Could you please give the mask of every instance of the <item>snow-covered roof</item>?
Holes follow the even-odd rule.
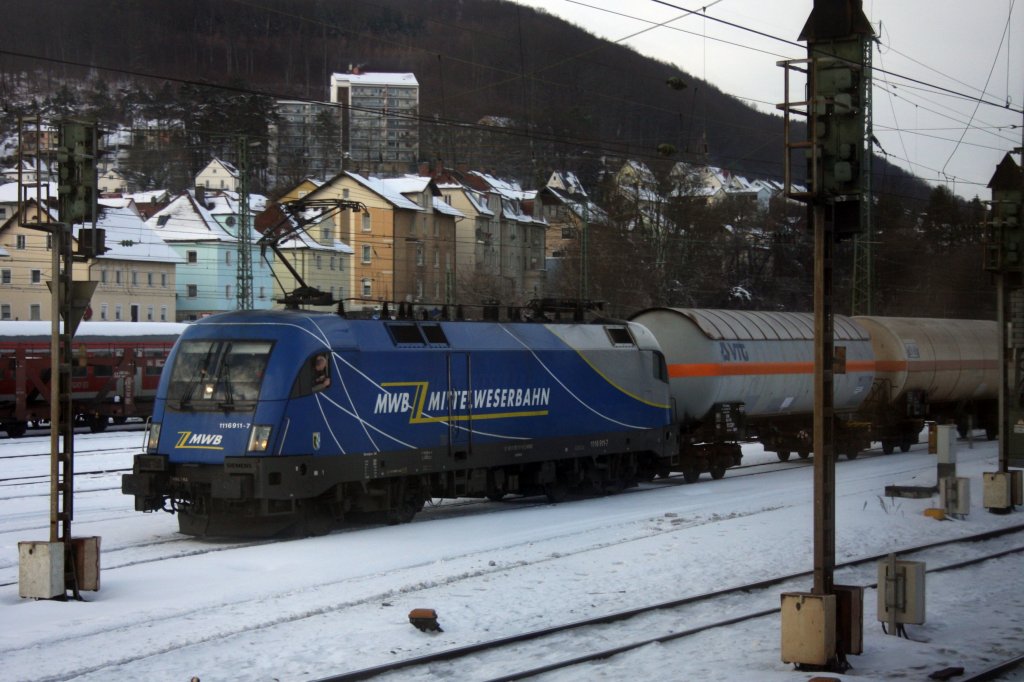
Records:
[[[346,175],[377,194],[391,203],[398,208],[420,211],[424,209],[404,196],[379,178],[372,177],[368,178],[353,172],[346,172]]]
[[[450,205],[441,197],[433,197],[433,207],[435,211],[444,215],[447,215],[455,217],[465,217],[463,213],[456,208]]]
[[[365,72],[367,73],[334,73],[331,78],[332,83],[339,82],[347,82],[357,85],[397,85],[410,86],[419,85],[414,73]]]
[[[602,208],[592,201],[584,194],[572,194],[562,189],[548,185],[547,190],[560,201],[569,210],[580,218],[592,222],[605,222],[608,216]]]
[[[240,177],[240,172],[234,165],[219,158],[214,158],[204,169],[209,167],[215,163],[220,165],[232,176],[236,178]]]
[[[105,230],[105,244],[108,252],[96,258],[106,260],[125,260],[179,263],[185,262],[138,214],[135,210],[129,207],[113,207],[105,206],[100,212],[96,226]],[[76,238],[82,225],[77,224],[72,227]]]
[[[169,192],[163,188],[159,190],[154,190],[126,193],[122,193],[122,197],[134,199],[137,204],[161,202],[169,200]]]
[[[19,185],[15,182],[12,182],[0,185],[0,204],[15,203],[19,202],[18,189]],[[55,182],[41,182],[43,199],[58,197],[58,184]],[[24,198],[27,200],[36,198],[36,186],[35,183],[25,186],[25,193]]]
[[[407,174],[401,177],[382,179],[382,182],[388,187],[403,194],[416,193],[422,193],[429,185],[432,178],[423,176]]]
[[[209,241],[236,242],[236,238],[227,232],[204,206],[199,205],[191,192],[186,192],[175,198],[170,204],[146,221],[165,242],[186,242]]]

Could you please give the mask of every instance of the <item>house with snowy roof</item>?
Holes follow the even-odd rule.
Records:
[[[341,211],[334,216],[338,237],[353,249],[348,291],[355,300],[345,306],[352,312],[369,315],[378,314],[386,302],[392,312],[399,303],[412,303],[417,311],[432,313],[448,300],[449,284],[455,272],[455,222],[463,217],[459,211],[439,199],[440,191],[432,181],[414,176],[390,179],[368,177],[352,172],[342,172],[306,196],[310,200],[339,199],[359,203],[364,209]]]
[[[545,245],[547,222],[541,217],[535,217],[534,211],[539,209],[536,203],[537,190],[523,190],[517,182],[498,178],[486,173],[471,171],[466,174],[464,179],[467,186],[487,196],[487,206],[495,215],[496,220],[492,221],[491,230],[498,238],[498,272],[502,285],[499,298],[504,305],[520,305],[544,295],[545,285]]]
[[[271,272],[274,254],[268,253],[266,259],[260,257],[259,250],[255,245],[260,235],[253,228],[253,222],[243,229],[237,214],[227,212],[213,213],[221,204],[214,202],[208,205],[203,191],[187,191],[177,197],[146,221],[165,242],[184,259],[176,271],[177,321],[195,320],[207,315],[237,309],[239,239],[249,239],[252,271],[251,287],[254,309],[269,309],[273,306]]]
[[[184,259],[159,236],[132,205],[111,205],[100,199],[100,208],[95,227],[105,230],[106,252],[72,268],[73,272],[84,269],[87,274],[83,279],[98,282],[90,306],[92,319],[99,320],[143,322],[163,322],[177,320],[177,302],[175,296],[176,268],[184,263]],[[73,233],[76,240],[82,225],[73,225]]]
[[[235,191],[239,190],[240,176],[239,170],[233,165],[216,157],[195,176],[195,187],[202,187],[208,190],[222,190]]]

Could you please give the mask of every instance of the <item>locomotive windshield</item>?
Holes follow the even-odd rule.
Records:
[[[272,345],[270,341],[218,341],[196,340],[182,342],[175,359],[167,395],[168,405],[182,409],[253,409],[259,394],[262,380]]]

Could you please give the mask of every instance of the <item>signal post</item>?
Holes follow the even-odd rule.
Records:
[[[48,196],[38,166],[45,150],[37,148],[35,155],[37,170],[34,183],[25,183],[19,178],[19,215],[27,215],[23,207],[33,200],[37,207],[37,220],[25,226],[48,233],[51,252],[51,279],[47,283],[51,294],[50,465],[50,513],[48,541],[19,542],[19,595],[27,598],[66,599],[69,591],[76,600],[82,590],[99,590],[99,537],[72,538],[74,471],[74,431],[75,415],[72,410],[71,353],[72,339],[97,283],[74,281],[71,273],[75,257],[86,259],[105,252],[103,230],[95,230],[97,131],[94,124],[63,120],[59,125],[58,158],[58,221],[48,220]],[[77,253],[73,253],[72,227],[80,223]],[[43,123],[36,118],[37,140]]]
[[[814,323],[815,345],[814,395],[814,580],[811,592],[782,594],[782,660],[808,670],[845,671],[847,654],[861,654],[863,597],[861,588],[835,585],[833,579],[835,560],[835,456],[833,430],[833,379],[835,372],[845,372],[842,350],[834,347],[833,304],[833,248],[835,241],[854,236],[860,231],[862,166],[866,154],[871,154],[865,139],[864,47],[874,33],[862,10],[861,0],[817,0],[799,38],[807,41],[807,59],[779,62],[784,69],[786,101],[778,106],[785,114],[785,195],[807,203],[809,219],[814,231]],[[805,140],[791,140],[791,118],[794,114],[806,118],[807,135]],[[791,75],[804,74],[807,90],[794,100],[790,99]],[[805,176],[793,181],[794,155],[806,156]]]

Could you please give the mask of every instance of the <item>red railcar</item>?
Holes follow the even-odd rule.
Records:
[[[151,414],[153,399],[166,358],[185,325],[174,323],[82,322],[72,342],[71,380],[72,410],[78,423],[89,426],[95,433],[104,430],[111,420],[122,421],[130,417],[146,418]],[[23,435],[30,423],[50,420],[51,323],[47,321],[1,321],[0,326],[0,426],[11,438]]]

